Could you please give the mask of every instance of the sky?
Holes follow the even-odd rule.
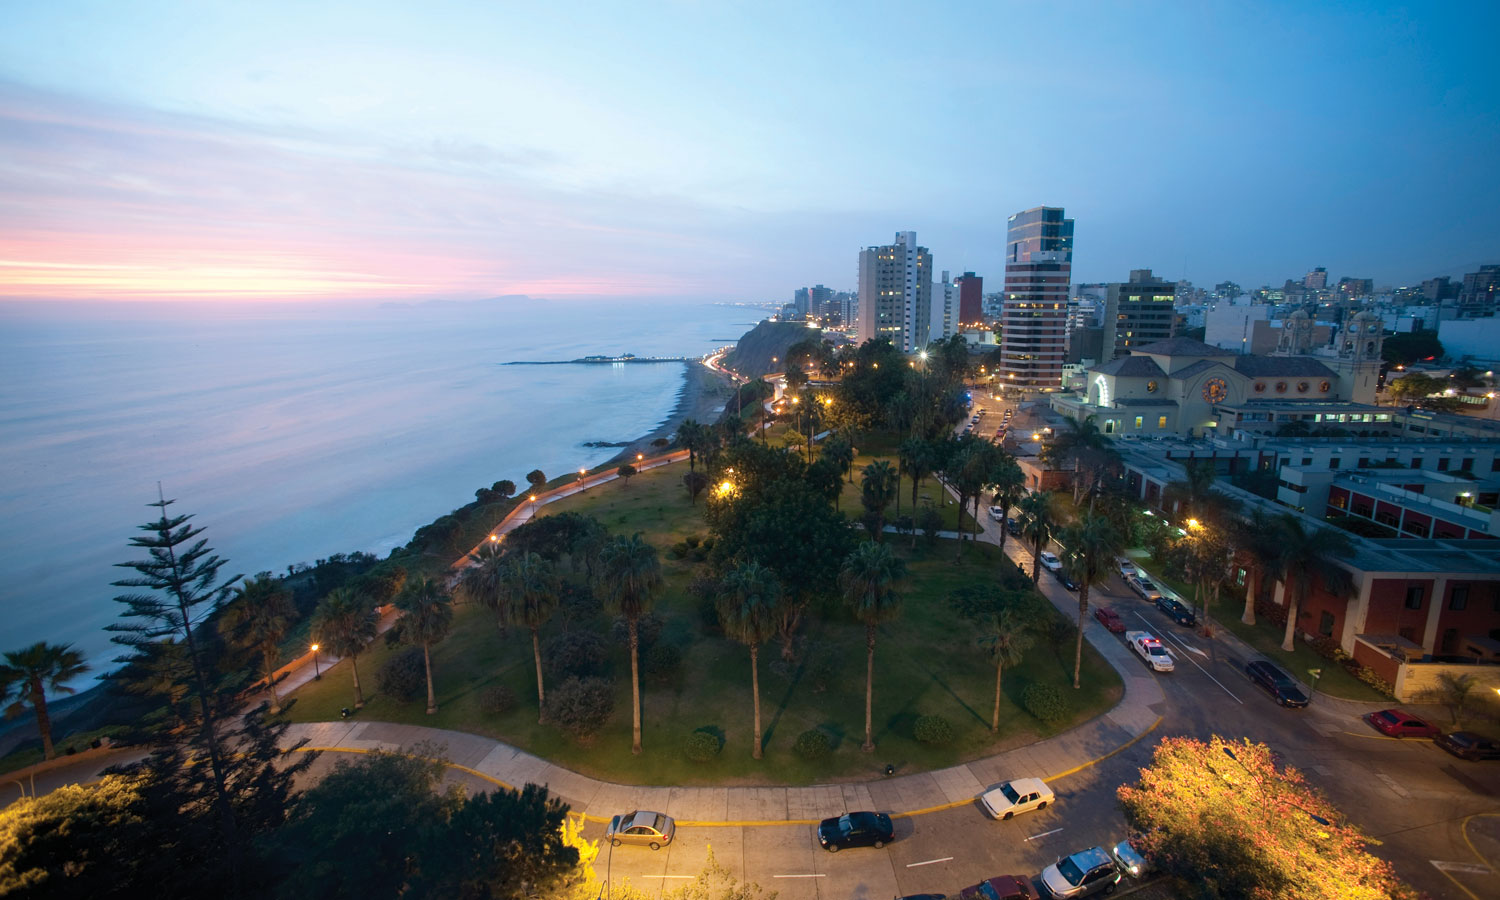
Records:
[[[1500,24],[1500,4],[1480,3],[845,3],[611,2],[577,3],[93,2],[0,0],[0,298],[179,301],[480,298],[506,296],[782,301],[803,284],[854,289],[858,249],[914,229],[939,270],[976,271],[999,287],[1007,216],[1035,205],[1063,206],[1076,221],[1074,281],[1122,280],[1133,267],[1199,283],[1279,284],[1314,267],[1395,286],[1500,260],[1500,86],[1489,45]]]

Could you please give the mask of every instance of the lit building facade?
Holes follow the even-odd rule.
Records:
[[[1066,329],[1074,221],[1065,217],[1063,208],[1038,207],[1015,214],[1008,220],[1004,298],[1001,313],[1001,361],[997,370],[1000,381],[1007,389],[1028,392],[1057,390],[1061,385],[1066,349]]]
[[[897,232],[893,245],[867,247],[859,253],[858,325],[857,336],[860,343],[881,337],[888,338],[897,349],[910,353],[928,344],[932,301],[932,258],[928,249],[917,245],[915,231]]]
[[[1100,362],[1126,355],[1134,348],[1167,340],[1175,336],[1175,310],[1176,284],[1155,278],[1150,269],[1131,270],[1129,282],[1108,284],[1104,313],[1100,320],[1103,331],[1102,347],[1104,355]]]
[[[967,272],[953,280],[959,289],[959,301],[958,320],[961,325],[966,327],[981,326],[984,320],[983,305],[983,278],[972,272]]]

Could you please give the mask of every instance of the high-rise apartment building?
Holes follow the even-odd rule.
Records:
[[[1177,294],[1177,284],[1155,278],[1150,269],[1131,270],[1129,282],[1108,284],[1104,311],[1100,319],[1103,332],[1101,347],[1103,357],[1101,363],[1117,357],[1129,355],[1131,348],[1169,339],[1176,335],[1174,302]]]
[[[1004,300],[1001,315],[1001,360],[998,371],[1001,382],[1014,389],[1034,391],[1060,388],[1066,345],[1066,325],[1074,225],[1074,220],[1065,218],[1063,208],[1037,207],[1013,215],[1008,219]]]
[[[959,288],[958,322],[965,326],[980,326],[984,319],[983,308],[983,278],[972,272],[966,272],[954,280]]]
[[[1321,290],[1327,288],[1327,271],[1325,267],[1316,267],[1305,275],[1303,282],[1303,286],[1309,290]]]
[[[1482,265],[1478,272],[1465,274],[1461,287],[1458,292],[1458,318],[1490,318],[1497,315],[1497,301],[1500,301],[1500,265]]]
[[[859,254],[859,301],[857,337],[860,343],[879,337],[889,338],[894,346],[904,352],[913,352],[927,344],[930,325],[932,298],[932,258],[928,249],[917,245],[915,231],[897,232],[893,245],[868,247]]]
[[[942,340],[955,334],[959,331],[960,289],[958,282],[950,279],[948,270],[944,270],[938,280],[933,284],[931,296],[931,314],[928,331],[928,341]]]

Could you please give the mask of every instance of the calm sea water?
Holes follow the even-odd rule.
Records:
[[[386,552],[408,540],[415,528],[473,499],[474,489],[539,468],[550,476],[607,460],[616,450],[583,446],[588,441],[628,441],[649,432],[671,413],[683,383],[682,365],[502,366],[517,359],[568,359],[594,354],[697,356],[743,333],[756,316],[749,310],[710,305],[488,302],[397,307],[189,307],[182,305],[83,306],[0,305],[0,633],[0,651],[42,640],[74,643],[100,668],[115,654],[102,627],[118,616],[111,581],[130,573],[111,564],[138,557],[126,543],[151,516],[159,481],[175,512],[193,513],[215,550],[230,561],[223,574],[273,570],[346,551]]]

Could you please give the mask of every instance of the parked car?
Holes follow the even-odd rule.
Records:
[[[1471,732],[1459,731],[1440,735],[1434,739],[1438,746],[1458,757],[1471,761],[1500,759],[1500,742],[1483,738]]]
[[[923,893],[921,894],[915,894],[896,897],[895,900],[948,900],[948,895],[937,893]]]
[[[647,846],[654,851],[670,844],[675,836],[675,821],[665,814],[640,810],[613,817],[606,831],[606,837],[614,847],[624,844],[634,844]]]
[[[1159,639],[1145,631],[1131,631],[1126,634],[1126,643],[1156,672],[1172,672],[1175,668],[1175,661]]]
[[[1178,624],[1184,626],[1192,626],[1197,622],[1194,612],[1176,599],[1158,595],[1154,601],[1157,608]]]
[[[1290,708],[1301,708],[1307,706],[1308,699],[1294,679],[1276,665],[1266,660],[1259,660],[1246,664],[1245,670],[1251,681],[1269,693],[1279,705]]]
[[[1121,873],[1136,878],[1150,872],[1152,868],[1141,851],[1139,841],[1135,839],[1128,839],[1113,846],[1109,852]]]
[[[1144,572],[1137,571],[1134,576],[1126,578],[1126,582],[1135,593],[1150,602],[1161,596],[1154,583]]]
[[[1124,633],[1125,625],[1119,614],[1110,607],[1095,608],[1094,617],[1112,633]]]
[[[1123,557],[1117,557],[1115,563],[1118,571],[1122,579],[1129,579],[1137,574],[1137,570],[1133,562],[1127,558]]]
[[[1062,568],[1060,560],[1056,554],[1050,551],[1042,551],[1040,555],[1040,562],[1042,567],[1053,573],[1059,572]]]
[[[1094,847],[1071,855],[1045,868],[1039,877],[1047,895],[1054,898],[1076,898],[1111,892],[1122,877],[1113,860],[1102,847]]]
[[[828,852],[836,852],[845,847],[872,846],[880,849],[893,840],[894,832],[891,818],[885,814],[861,810],[822,820],[817,830],[818,841]]]
[[[1054,572],[1056,578],[1067,590],[1076,592],[1079,588],[1079,583],[1063,569],[1060,568]]]
[[[1005,520],[1005,507],[997,505],[993,505],[989,507],[989,513],[990,517],[993,521],[1000,522]]]
[[[1387,709],[1367,714],[1362,717],[1366,723],[1384,734],[1395,737],[1431,737],[1435,738],[1441,734],[1441,729],[1418,717],[1398,709]]]
[[[1006,531],[1012,536],[1020,537],[1022,533],[1022,529],[1019,520],[1013,517],[1009,517],[1006,521]]]
[[[959,895],[960,900],[1035,900],[1036,896],[1028,877],[1019,875],[1007,875],[993,877],[962,890]]]
[[[1003,783],[979,796],[981,804],[993,819],[1009,819],[1018,813],[1046,808],[1055,798],[1053,791],[1039,778],[1021,778]]]

